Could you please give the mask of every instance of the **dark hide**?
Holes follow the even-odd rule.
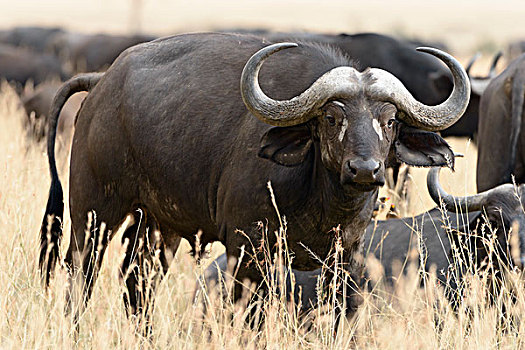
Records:
[[[521,55],[506,68],[501,74],[494,78],[483,93],[480,104],[479,137],[477,169],[477,175],[476,179],[478,191],[483,191],[497,185],[511,181],[511,175],[515,176],[516,183],[525,183],[525,142],[523,126],[525,85],[525,55]]]
[[[340,99],[339,105],[329,100],[305,125],[281,129],[272,128],[249,113],[241,97],[239,78],[248,58],[269,43],[259,38],[227,34],[192,34],[164,38],[130,48],[119,57],[88,95],[78,115],[72,149],[70,174],[71,242],[65,262],[72,269],[85,271],[75,276],[82,280],[71,284],[72,288],[81,287],[88,300],[106,245],[95,245],[99,240],[106,242],[99,226],[103,221],[113,233],[128,213],[144,212],[147,221],[145,225],[158,228],[162,234],[162,247],[175,251],[181,236],[188,240],[196,253],[209,242],[220,241],[226,246],[228,256],[238,257],[243,248],[251,254],[265,237],[273,248],[276,241],[274,234],[264,236],[258,221],[264,221],[269,232],[275,232],[280,222],[270,198],[266,183],[271,182],[280,213],[286,216],[288,245],[294,256],[293,268],[310,271],[321,266],[312,253],[324,259],[329,256],[334,238],[333,228],[340,226],[345,259],[349,273],[359,278],[363,265],[357,260],[362,235],[371,219],[378,192],[377,183],[354,183],[342,177],[343,161],[352,157],[373,158],[384,164],[397,132],[392,104],[368,99],[364,94]],[[263,90],[274,99],[288,99],[300,94],[324,73],[337,66],[352,64],[336,50],[317,45],[302,45],[273,56],[263,65],[259,79]],[[241,266],[238,277],[260,282],[262,277],[254,263]],[[93,211],[96,216],[86,241],[86,213]],[[52,188],[48,208],[57,200],[58,187]],[[372,119],[379,120],[383,138],[373,128]],[[349,124],[346,133],[339,138],[343,118]],[[57,181],[54,160],[50,160],[53,177]],[[46,215],[51,213],[61,219],[63,213],[46,211]],[[52,231],[51,238],[60,237],[61,231]],[[54,151],[51,137],[48,143],[49,153]],[[240,296],[240,284],[234,295]],[[326,116],[334,118],[333,126]],[[149,249],[146,244],[136,249]],[[46,237],[44,225],[41,237]],[[50,122],[56,122],[54,113]],[[138,306],[129,306],[137,312]]]

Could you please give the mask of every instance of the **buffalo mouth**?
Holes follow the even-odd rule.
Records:
[[[378,182],[366,183],[346,182],[342,183],[343,188],[345,192],[370,192],[375,190],[385,185],[385,183],[380,181],[376,181]]]

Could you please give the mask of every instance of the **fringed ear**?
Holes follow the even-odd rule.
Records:
[[[259,157],[267,159],[284,166],[296,166],[302,163],[307,157],[312,147],[313,143],[310,130],[305,124],[291,127],[272,127],[262,136],[260,144]]]
[[[454,154],[451,148],[445,140],[439,135],[433,132],[424,131],[416,128],[411,127],[401,124],[399,130],[397,138],[394,144],[395,155],[398,160],[412,166],[424,167],[446,166],[454,170]]]

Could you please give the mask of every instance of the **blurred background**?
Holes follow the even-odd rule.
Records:
[[[167,35],[184,32],[234,28],[265,29],[284,31],[311,31],[333,33],[377,32],[434,41],[443,41],[457,54],[467,54],[476,50],[490,51],[522,38],[525,33],[525,2],[520,0],[505,0],[496,2],[489,0],[422,0],[418,1],[400,0],[395,1],[381,0],[353,1],[343,0],[322,1],[318,0],[249,0],[241,1],[223,0],[219,1],[209,0],[104,0],[82,1],[58,0],[0,0],[0,28],[34,25],[43,26],[58,26],[68,30],[88,33],[105,32],[110,33]]]

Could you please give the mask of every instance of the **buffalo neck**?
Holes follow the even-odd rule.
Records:
[[[320,229],[324,231],[329,230],[340,225],[341,229],[360,230],[362,234],[371,219],[372,213],[378,190],[377,188],[370,191],[360,191],[356,189],[345,189],[340,182],[340,175],[326,168],[322,162],[318,145],[315,149],[315,153],[312,171],[311,184],[312,196],[320,205]]]

